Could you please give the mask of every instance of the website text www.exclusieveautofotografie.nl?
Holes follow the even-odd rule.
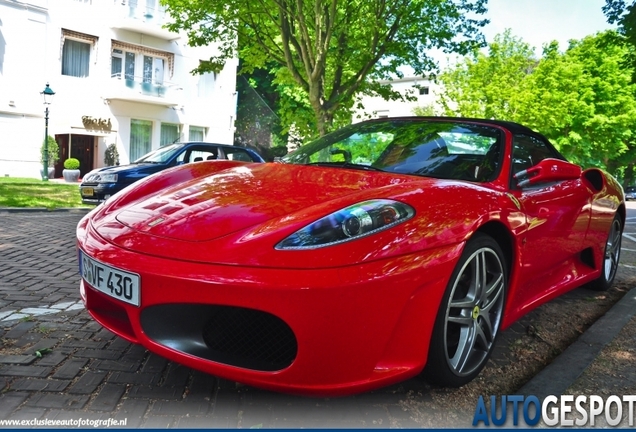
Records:
[[[85,428],[90,427],[97,428],[120,427],[126,427],[127,423],[127,418],[119,420],[110,418],[106,419],[86,419],[82,418],[76,419],[45,419],[33,419],[11,420],[0,420],[0,427],[40,427],[49,428],[54,427],[77,428]]]

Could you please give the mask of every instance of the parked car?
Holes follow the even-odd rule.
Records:
[[[106,200],[116,193],[141,179],[150,175],[174,166],[206,160],[229,160],[249,162],[264,162],[263,158],[258,153],[251,149],[237,146],[200,142],[184,142],[161,147],[147,154],[128,165],[103,167],[92,171],[85,175],[79,188],[83,203],[96,205]]]
[[[636,187],[627,187],[625,190],[625,199],[628,200],[636,200]]]
[[[622,188],[612,176],[597,168],[584,170],[566,160],[545,137],[517,123],[489,120],[417,117],[380,119],[351,125],[327,135],[283,157],[281,163],[246,164],[230,161],[204,165],[187,164],[138,182],[83,218],[77,228],[81,280],[80,293],[90,315],[110,331],[169,359],[220,377],[276,391],[317,395],[344,395],[392,384],[422,373],[428,380],[446,386],[462,386],[476,377],[490,358],[499,332],[539,305],[586,283],[600,290],[610,288],[617,271],[626,210]]]

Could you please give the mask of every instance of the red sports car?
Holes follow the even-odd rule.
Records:
[[[626,211],[622,188],[610,175],[596,168],[584,170],[568,162],[543,136],[519,124],[492,120],[436,118],[392,118],[357,123],[325,136],[284,157],[279,163],[248,163],[236,161],[212,161],[174,167],[140,181],[93,210],[78,225],[77,234],[81,275],[81,296],[94,319],[118,335],[171,360],[231,380],[272,390],[313,395],[344,395],[388,385],[422,373],[440,385],[461,386],[476,377],[489,358],[499,332],[537,306],[586,282],[607,290],[616,275]]]

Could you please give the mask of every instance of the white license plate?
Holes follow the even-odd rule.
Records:
[[[110,296],[122,301],[136,306],[140,306],[140,276],[136,274],[121,270],[92,259],[80,250],[80,273],[83,279],[94,288]]]

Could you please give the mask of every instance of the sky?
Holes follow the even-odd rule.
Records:
[[[569,40],[582,38],[600,31],[616,27],[608,24],[602,10],[605,0],[488,0],[488,12],[486,16],[491,21],[482,31],[488,42],[492,41],[496,34],[503,33],[506,28],[510,28],[514,36],[518,37],[535,48],[535,54],[541,55],[542,45],[556,39],[559,43],[561,51],[567,49]]]
[[[560,50],[565,51],[568,47],[568,41],[572,39],[579,39],[617,26],[608,24],[602,10],[605,0],[488,0],[487,5],[488,11],[484,18],[491,20],[481,31],[484,35],[488,43],[493,41],[496,35],[504,32],[507,28],[511,29],[512,35],[531,45],[537,57],[541,57],[543,45],[555,40],[559,42]],[[429,53],[437,62],[441,69],[454,64],[459,57],[434,50]],[[408,67],[401,68],[406,75],[412,75],[412,70]]]

